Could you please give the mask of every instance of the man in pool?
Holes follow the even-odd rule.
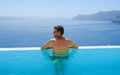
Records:
[[[42,46],[41,45],[41,49],[52,49],[53,50],[52,53],[53,51],[53,56],[59,56],[57,57],[62,56],[66,56],[68,52],[69,48],[78,48],[78,45],[74,42],[71,40],[67,38],[65,38],[63,37],[64,31],[64,30],[63,26],[57,25],[59,26],[56,26],[55,25],[53,34],[55,38],[56,39],[52,39],[47,42],[47,43]]]
[[[63,36],[64,32],[64,28],[61,26],[59,25],[54,27],[54,31],[53,36],[54,34],[55,39],[52,39],[47,42],[47,43],[42,46],[41,45],[41,49],[52,49],[52,51],[53,55],[49,57],[51,58],[51,59],[54,63],[55,71],[55,75],[64,75],[65,60],[69,59],[68,58],[68,52],[69,48],[78,48],[78,45],[74,42],[71,40],[67,38],[64,38]]]

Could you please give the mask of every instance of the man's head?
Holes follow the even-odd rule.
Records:
[[[59,26],[55,26],[54,29],[54,37],[62,37],[63,33],[64,35],[64,30],[63,26],[57,25]]]

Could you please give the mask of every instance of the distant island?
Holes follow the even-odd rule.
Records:
[[[78,15],[74,17],[70,18],[71,19],[70,20],[81,21],[109,21],[117,23],[120,23],[120,10],[114,10],[110,11],[100,11],[100,12],[87,15]],[[14,20],[25,20],[23,19],[32,20],[39,20],[44,21],[42,20],[47,21],[45,20],[49,21],[47,20],[51,21],[51,19],[55,19],[57,21],[63,21],[61,22],[68,20],[69,20],[69,19],[60,18],[60,17],[45,19],[43,19],[39,17],[19,17],[5,16],[0,16],[0,21],[7,20],[11,20],[9,21]]]
[[[115,10],[111,11],[100,11],[100,12],[88,15],[78,15],[72,18],[74,20],[79,20],[77,21],[82,20],[88,20],[101,21],[107,21],[120,22],[120,11],[118,10]]]

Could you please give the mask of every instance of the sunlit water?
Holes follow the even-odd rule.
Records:
[[[27,20],[17,21],[11,20],[9,21],[0,21],[0,47],[33,47],[37,47],[42,45],[47,41],[52,38],[53,38],[53,27],[56,25],[60,24],[64,26],[65,30],[64,38],[65,37],[67,37],[71,39],[76,42],[79,46],[84,46],[107,45],[120,45],[120,24],[113,23],[109,21],[65,21],[67,22],[52,20],[49,21],[45,20],[44,21],[38,20]]]

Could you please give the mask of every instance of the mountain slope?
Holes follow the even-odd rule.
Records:
[[[103,21],[101,20],[106,21],[110,21],[114,20],[120,16],[120,11],[114,10],[115,11],[110,11],[104,12],[102,11],[94,14],[86,15],[78,15],[72,18],[75,20],[94,20]]]

